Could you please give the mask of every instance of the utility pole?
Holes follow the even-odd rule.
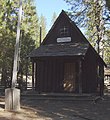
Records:
[[[17,31],[16,40],[15,47],[14,58],[13,67],[12,82],[11,88],[6,89],[5,92],[5,109],[7,110],[11,110],[16,111],[20,109],[20,90],[15,88],[15,87],[17,80],[17,74],[18,70],[17,72],[18,64],[18,60],[19,46],[20,31],[21,20],[22,12],[22,0],[19,0],[19,7],[18,18]]]

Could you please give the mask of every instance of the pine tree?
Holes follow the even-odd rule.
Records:
[[[16,36],[16,28],[18,16],[19,6],[19,1],[15,0],[14,1],[8,0],[7,1],[1,0],[0,5],[0,42],[0,67],[2,78],[2,83],[7,83],[9,82],[4,82],[4,80],[11,80],[12,69],[14,52],[14,48]],[[33,49],[38,46],[38,36],[36,35],[40,34],[37,32],[39,31],[38,24],[38,17],[36,11],[36,9],[32,1],[30,0],[23,0],[23,7],[22,20],[21,29],[20,46],[20,74],[22,74],[22,76],[25,72],[26,58],[29,53]],[[21,69],[22,67],[22,71]]]
[[[1,42],[0,47],[0,66],[2,74],[2,76],[1,80],[3,84],[7,83],[3,80],[7,80],[11,78],[12,63],[12,59],[14,47],[15,31],[15,27],[14,27],[16,24],[16,20],[15,22],[16,17],[14,15],[15,9],[11,6],[15,3],[10,1],[11,0],[5,1],[2,0],[0,3],[1,8],[0,6],[0,8],[2,12],[1,11],[0,18],[0,34],[1,32],[0,37],[0,44]],[[7,82],[8,84],[8,81]]]
[[[103,0],[90,0],[92,1],[86,0],[65,0],[66,2],[70,4],[71,8],[71,11],[68,12],[72,19],[81,27],[84,26],[82,27],[86,28],[86,35],[88,39],[91,43],[96,49],[99,54],[100,52],[101,57],[107,57],[103,55],[105,55],[105,54],[103,50],[106,49],[107,49],[106,46],[106,42],[109,41],[105,39],[105,35],[106,37],[109,35],[105,34],[107,30],[106,25],[107,20],[108,16],[107,17],[108,13],[107,10],[105,6],[105,1]]]

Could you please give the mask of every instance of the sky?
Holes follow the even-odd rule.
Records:
[[[52,18],[54,12],[56,12],[57,15],[59,15],[62,10],[68,10],[69,7],[68,7],[67,3],[63,0],[35,0],[36,4],[36,7],[38,15],[39,17],[42,13],[43,16],[45,16],[47,25],[47,32],[49,30],[51,26],[51,22]]]

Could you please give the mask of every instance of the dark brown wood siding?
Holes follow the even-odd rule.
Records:
[[[48,44],[57,44],[57,38],[61,37],[59,35],[59,33],[60,29],[64,27],[68,27],[70,34],[69,38],[70,36],[71,38],[71,42],[84,42],[85,40],[85,39],[80,32],[80,30],[79,32],[75,26],[74,27],[69,23],[67,19],[66,19],[60,18],[59,20],[59,24],[58,22],[52,31],[54,34],[50,34],[48,35],[50,36],[46,37],[46,41],[44,38],[43,45]],[[61,20],[63,19],[63,21]]]
[[[83,82],[82,81],[83,87],[83,92],[86,93],[96,93],[97,89],[97,81],[98,83],[97,78],[97,62],[96,58],[92,52],[91,53],[90,48],[87,53],[83,62],[83,68],[82,72]]]
[[[37,60],[37,64],[36,68],[37,66],[36,73],[36,90],[39,92],[78,92],[78,84],[79,86],[78,79],[78,70],[77,65],[78,67],[78,62],[75,62],[78,60],[75,58],[62,58],[58,59],[56,58],[50,59],[52,58],[47,58],[45,59]],[[69,89],[68,91],[64,86],[64,82],[66,73],[65,73],[66,71],[69,76],[66,76],[66,78],[70,79],[70,74],[73,77],[71,82],[74,83],[71,90]],[[66,64],[66,68],[67,68],[65,72],[65,66]],[[66,80],[67,82],[67,79]]]
[[[53,60],[46,59],[48,60],[42,60],[37,62],[37,71],[36,75],[37,73],[36,78],[37,76],[36,81],[36,86],[38,91],[41,92],[61,92],[63,88],[62,89],[63,75],[63,63],[62,65],[61,61]]]

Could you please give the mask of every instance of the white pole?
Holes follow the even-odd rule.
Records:
[[[17,29],[16,42],[15,47],[14,58],[13,69],[12,82],[12,86],[10,87],[15,88],[15,86],[17,79],[17,69],[18,63],[17,65],[18,61],[18,58],[19,46],[20,30],[21,19],[22,13],[22,0],[20,0],[19,3],[19,7],[18,20]]]

